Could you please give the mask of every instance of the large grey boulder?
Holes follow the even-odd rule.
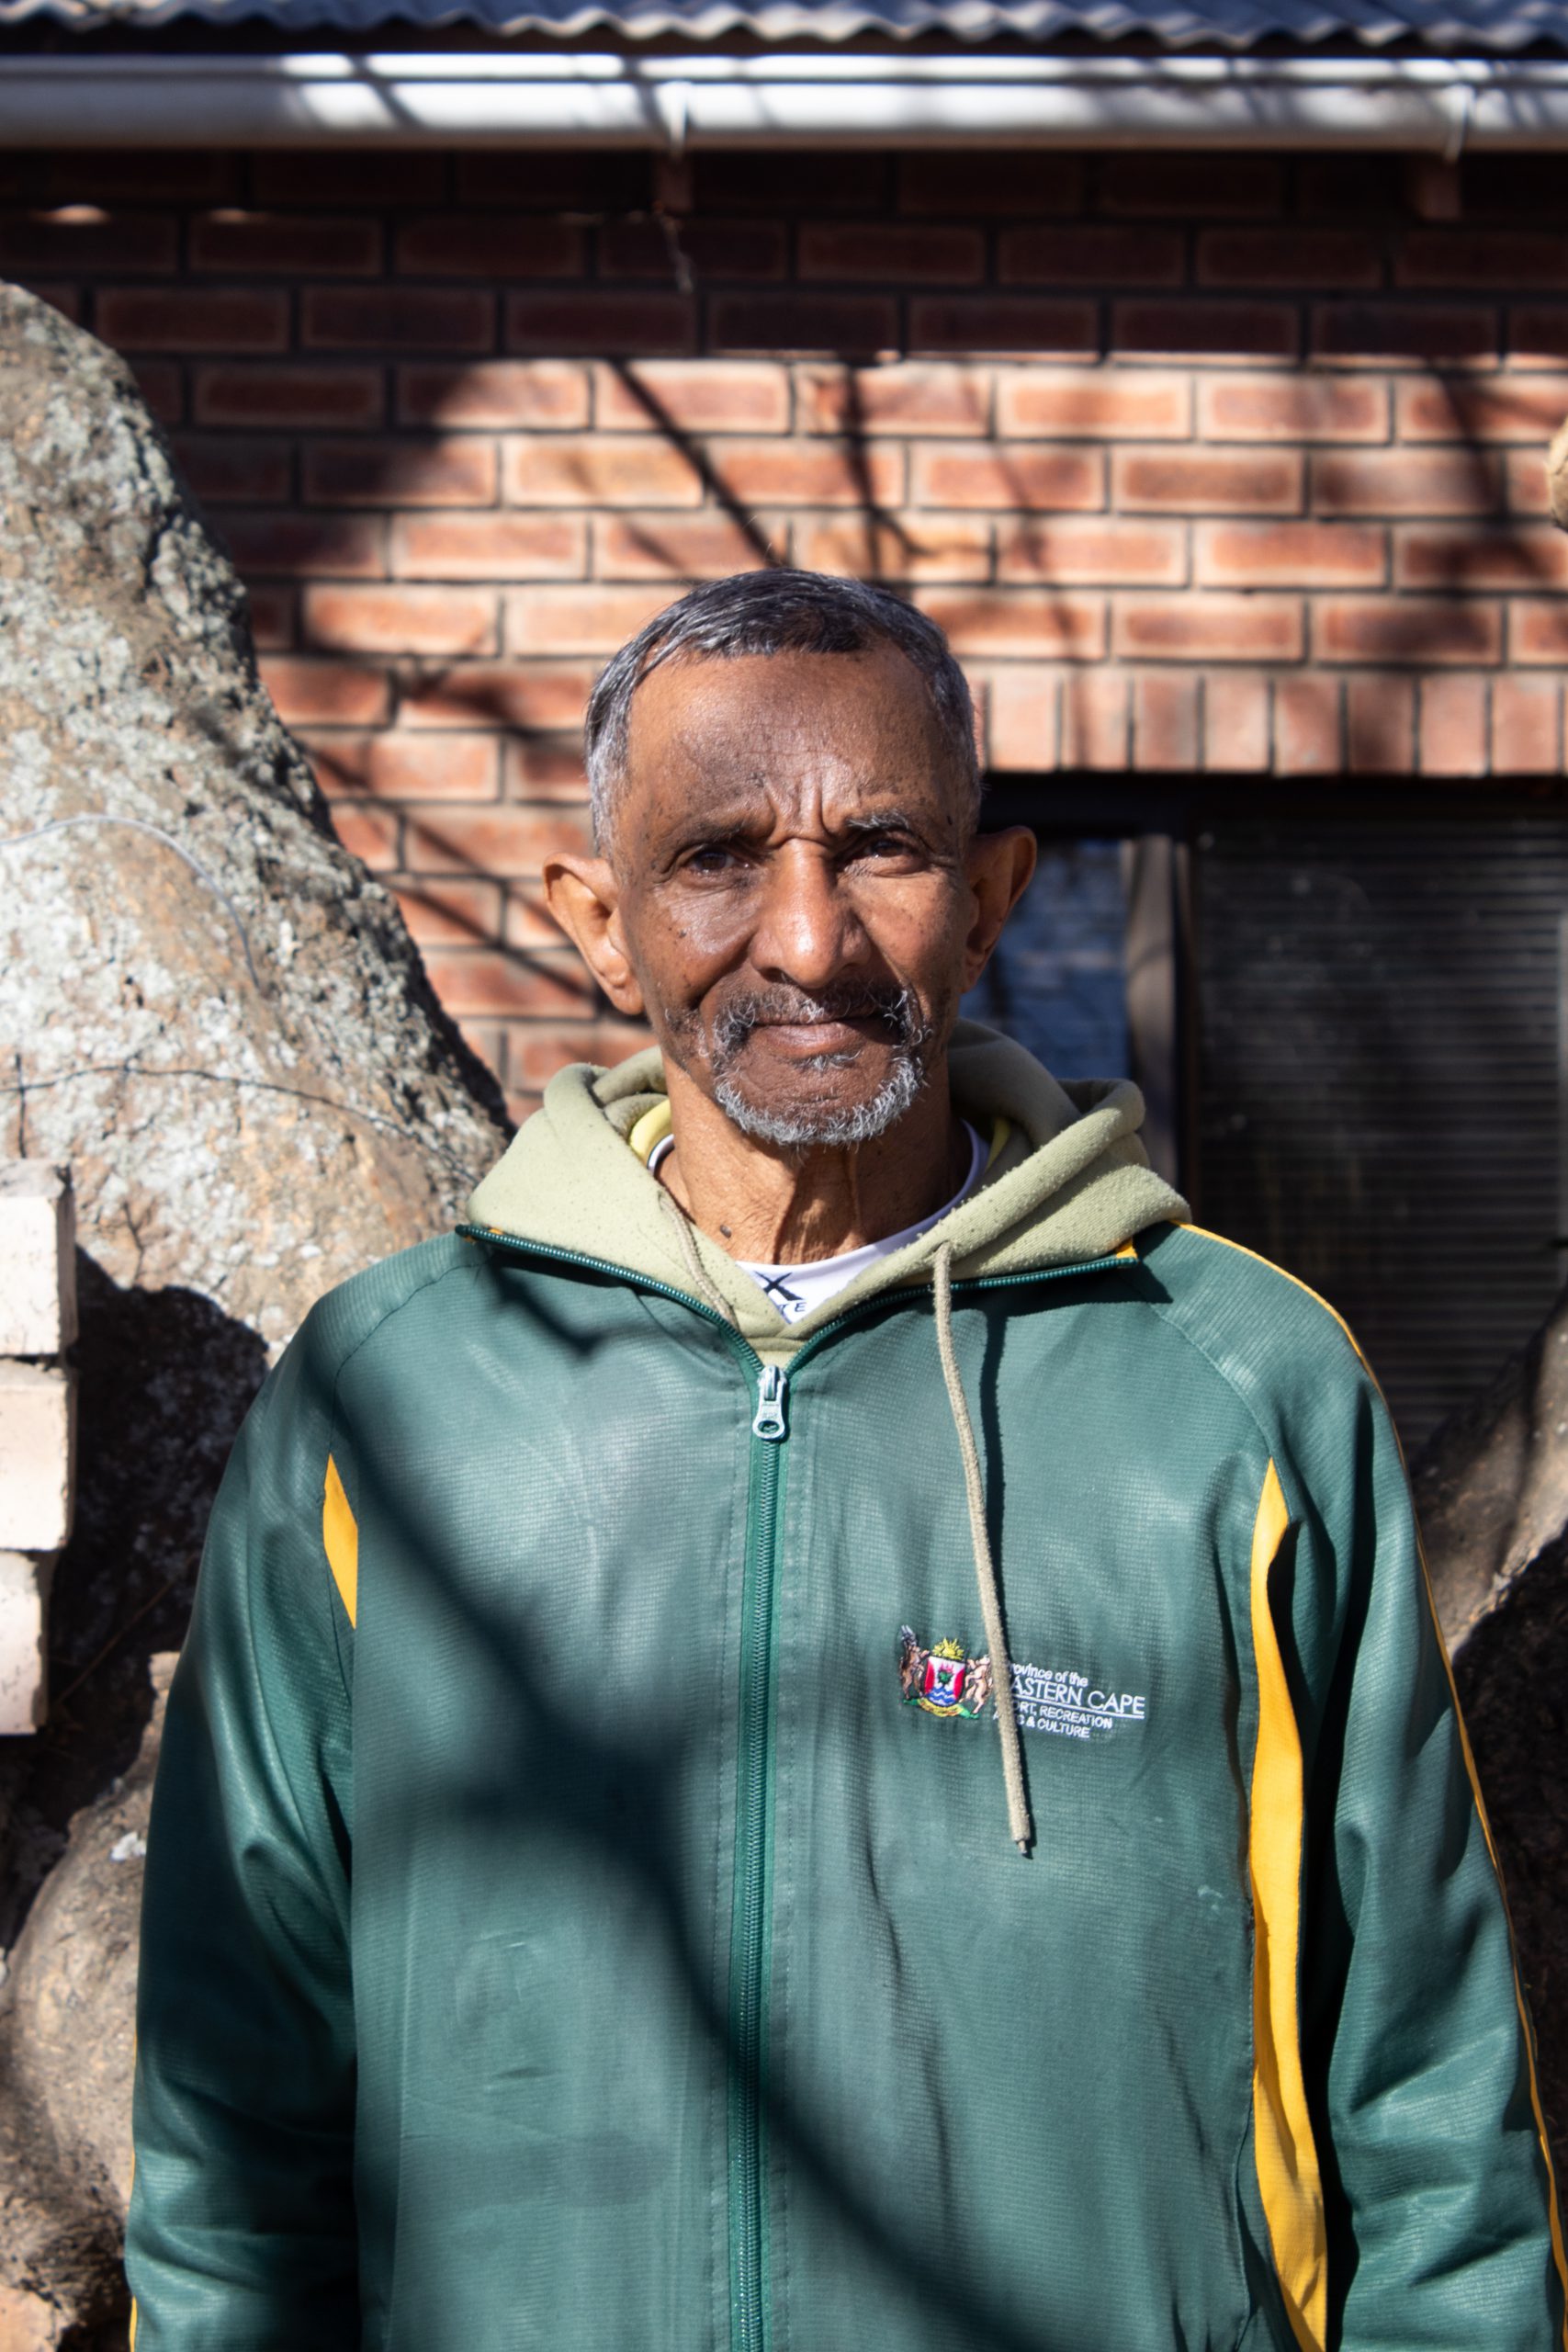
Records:
[[[439,1010],[393,900],[338,843],[306,763],[278,722],[257,677],[242,588],[206,529],[127,371],[111,354],[26,293],[0,288],[0,1156],[72,1164],[80,1243],[80,1465],[76,1531],[55,1575],[51,1646],[57,1698],[42,1734],[0,1745],[0,1954],[14,1945],[0,2034],[0,2325],[19,2295],[62,2331],[119,2324],[114,2263],[125,2181],[128,1962],[111,1944],[133,1912],[139,1858],[112,1827],[115,1779],[132,1770],[152,1705],[148,1657],[178,1646],[213,1490],[239,1419],[276,1351],[321,1291],[378,1258],[442,1228],[505,1139],[499,1091]]]

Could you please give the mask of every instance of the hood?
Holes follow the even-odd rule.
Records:
[[[953,1105],[992,1141],[992,1159],[980,1185],[924,1235],[874,1266],[814,1314],[787,1326],[757,1286],[718,1246],[691,1226],[626,1139],[666,1099],[661,1057],[652,1047],[607,1070],[582,1063],[560,1070],[502,1159],[473,1193],[468,1214],[473,1226],[626,1269],[689,1295],[694,1291],[693,1247],[709,1289],[731,1310],[737,1328],[764,1359],[784,1364],[818,1328],[876,1292],[930,1281],[937,1250],[951,1244],[953,1280],[1019,1273],[1105,1257],[1154,1222],[1187,1220],[1188,1205],[1150,1167],[1137,1136],[1144,1110],[1139,1090],[1126,1080],[1059,1083],[1021,1046],[976,1023],[959,1022],[948,1053]]]

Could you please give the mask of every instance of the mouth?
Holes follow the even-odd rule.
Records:
[[[764,1034],[775,1048],[787,1054],[813,1057],[851,1055],[868,1042],[894,1043],[886,1016],[878,1012],[857,1015],[841,1015],[812,1020],[759,1021],[752,1034]]]

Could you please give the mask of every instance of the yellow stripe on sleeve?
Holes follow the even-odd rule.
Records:
[[[1275,2264],[1291,2325],[1303,2352],[1321,2352],[1326,2336],[1326,2235],[1320,2173],[1304,2087],[1298,2017],[1298,1967],[1304,1798],[1302,1748],[1270,1603],[1269,1576],[1289,1526],[1289,1515],[1273,1461],[1269,1461],[1255,1522],[1251,1559],[1251,1625],[1258,1692],[1258,1723],[1251,1787],[1249,1860],[1255,1922],[1254,1991],[1254,2120],[1257,2175]]]
[[[326,1467],[322,1511],[322,1540],[328,1565],[352,1626],[356,1621],[358,1529],[333,1458],[329,1455]]]

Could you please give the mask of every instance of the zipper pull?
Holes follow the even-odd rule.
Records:
[[[753,1435],[762,1440],[775,1442],[784,1440],[787,1435],[786,1419],[787,1378],[782,1369],[773,1364],[762,1367],[759,1382],[757,1408],[751,1427]]]

